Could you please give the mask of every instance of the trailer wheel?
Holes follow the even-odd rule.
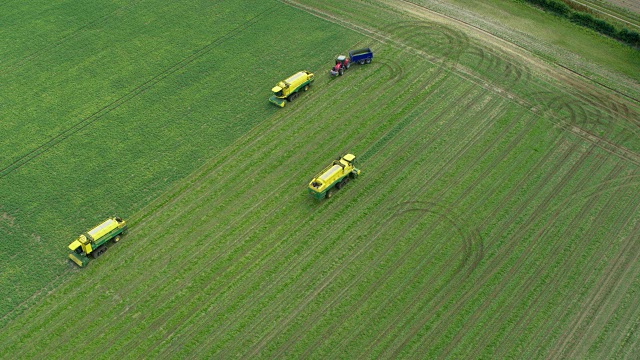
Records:
[[[362,65],[366,62],[365,61],[364,59],[360,60],[357,62],[361,65]]]
[[[370,64],[371,62],[371,58],[369,58],[365,60],[366,64]]]

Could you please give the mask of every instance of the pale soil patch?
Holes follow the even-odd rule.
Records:
[[[636,0],[609,0],[605,2],[607,2],[616,6],[622,8],[629,10],[636,14],[640,14],[640,1]]]

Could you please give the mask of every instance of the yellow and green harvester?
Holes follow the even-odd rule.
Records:
[[[335,191],[340,189],[349,182],[350,179],[354,179],[359,176],[361,171],[355,167],[355,155],[351,154],[346,154],[346,155],[339,157],[335,160],[312,180],[309,184],[308,191],[315,199],[331,198]]]
[[[103,254],[107,249],[106,243],[110,240],[117,243],[127,231],[126,221],[116,216],[106,220],[87,232],[81,235],[68,246],[70,250],[68,257],[80,267],[86,266],[89,261],[88,255],[96,258]]]
[[[283,81],[278,82],[276,86],[272,88],[273,95],[269,99],[270,102],[280,107],[284,107],[287,101],[292,101],[298,97],[300,91],[307,91],[314,80],[314,74],[305,70],[296,73]]]

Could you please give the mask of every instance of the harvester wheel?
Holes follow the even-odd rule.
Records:
[[[344,187],[349,181],[349,177],[345,177],[341,182],[342,185],[340,186]]]
[[[334,188],[332,188],[328,190],[326,194],[326,198],[328,199],[332,197],[334,193]]]
[[[93,252],[91,254],[94,259],[98,258],[100,256],[105,252],[106,252],[107,248],[105,246],[101,246]]]
[[[297,98],[298,94],[297,92],[295,93],[294,93],[288,96],[290,97],[286,98],[288,99],[288,101],[292,102],[293,100]]]
[[[114,237],[114,242],[118,243],[116,242],[120,241],[121,237],[120,235],[116,235],[118,236]]]
[[[335,188],[339,190],[341,189],[343,185],[343,181],[341,181],[335,185]]]
[[[307,91],[309,89],[309,85],[305,85],[304,90],[305,91]]]

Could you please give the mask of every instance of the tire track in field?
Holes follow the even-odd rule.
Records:
[[[613,154],[636,165],[640,166],[640,154],[619,144],[640,139],[640,130],[636,128],[638,120],[634,120],[634,116],[640,118],[625,105],[609,99],[604,99],[592,93],[582,93],[558,95],[556,91],[546,91],[530,93],[530,97],[538,99],[537,103],[546,109],[546,113],[550,119],[554,119],[559,127],[580,137],[587,141],[594,143],[608,152]],[[621,117],[625,121],[620,121]]]
[[[186,67],[221,44],[237,35],[240,32],[249,28],[264,17],[276,11],[278,7],[274,6],[254,16],[240,25],[195,51],[190,55],[175,63],[131,90],[127,93],[107,104],[93,113],[55,135],[47,141],[24,154],[18,157],[9,164],[0,169],[0,180],[39,157],[63,141],[87,127],[131,100],[136,98],[169,76]]]
[[[396,112],[394,111],[393,111],[391,112]],[[396,111],[397,111],[397,110],[396,109]],[[407,166],[408,166],[408,165],[407,164]]]
[[[515,293],[528,294],[537,281],[543,277],[544,273],[549,269],[553,269],[553,266],[547,266],[557,260],[562,252],[561,249],[565,239],[570,239],[574,236],[579,224],[590,211],[592,211],[600,198],[596,196],[592,198],[581,206],[580,212],[576,214],[561,235],[556,236],[552,244],[549,245],[549,255],[542,264],[536,265],[536,269],[523,283]],[[536,314],[535,307],[542,305],[546,295],[550,294],[554,294],[561,281],[569,273],[564,273],[554,277],[549,282],[544,284],[544,289],[537,294],[527,307],[528,314],[524,314],[518,318],[508,335],[505,333],[502,338],[504,342],[506,336],[513,337],[513,334],[521,334],[526,328],[526,326]],[[532,244],[536,244],[543,239],[548,231],[562,213],[566,212],[574,196],[568,196],[562,203],[557,206],[555,211],[541,228],[533,237]],[[563,264],[563,268],[572,268],[577,260],[576,256],[569,256]],[[583,188],[590,179],[588,176],[583,176],[575,187],[579,189]],[[623,168],[617,167],[610,172],[606,177],[610,179],[616,177]],[[503,307],[505,313],[510,313],[517,304],[511,301],[511,304]],[[597,169],[590,173],[594,173],[603,166],[606,160],[597,162],[591,165]],[[599,223],[595,220],[591,225],[591,230],[597,229]],[[526,253],[531,251],[531,245],[523,252]],[[495,355],[503,356],[507,355],[502,352]],[[515,338],[521,338],[519,335]]]
[[[387,33],[384,34],[377,30],[366,28],[322,10],[290,0],[281,0],[282,2],[294,7],[298,8],[324,20],[332,22],[377,40],[384,44],[388,43],[394,46],[408,51],[423,58],[432,63],[442,65],[442,60],[415,46],[411,46],[399,39],[390,37]],[[420,20],[402,22],[390,26],[391,28],[416,26],[420,24],[427,28],[438,27],[442,29],[446,29],[451,34],[459,34],[455,36],[464,40],[464,48],[469,48],[469,39],[463,32],[457,31],[449,27],[426,21]],[[486,86],[487,81],[470,72],[465,71],[462,67],[456,65],[446,69],[449,72],[453,72],[457,75],[482,86]],[[525,80],[530,79],[531,73],[525,68],[512,62],[508,62],[514,70],[506,73],[509,74],[513,73],[515,79],[514,83],[521,83]],[[528,101],[512,93],[503,94],[506,92],[499,86],[486,89],[507,97],[522,106],[529,106]],[[483,56],[483,52],[477,52],[478,56]],[[453,20],[458,21],[457,19],[450,18]],[[429,44],[428,38],[426,44]]]
[[[515,266],[510,269],[506,276],[506,279],[501,281],[502,286],[499,289],[492,291],[493,296],[485,300],[481,306],[475,310],[471,317],[475,319],[485,312],[487,307],[493,302],[498,293],[501,293],[502,289],[509,283],[513,275],[517,271],[521,268],[522,262],[526,256],[525,255],[531,247],[536,245],[536,243],[532,242],[520,257]],[[530,219],[524,226],[517,230],[516,234],[511,237],[515,238],[519,236],[518,235],[526,233],[528,230],[539,216],[534,213],[530,218]],[[493,268],[499,268],[500,264],[504,263],[504,259],[495,266],[491,267],[485,273]],[[515,245],[511,245],[507,251],[502,251],[505,253],[511,253]],[[538,208],[546,208],[548,202],[546,202]],[[574,172],[570,170],[564,179],[568,179],[568,176]],[[587,153],[581,157],[582,161],[587,158]],[[475,293],[477,289],[472,289],[467,293]],[[556,189],[561,190],[564,186],[558,185]],[[582,165],[574,165],[573,169],[577,169]],[[488,275],[485,276],[485,278],[492,276],[495,270]],[[549,199],[554,194],[552,193],[546,198]],[[453,311],[458,312],[460,308]],[[528,201],[523,203],[526,204],[530,202]],[[537,214],[541,214],[540,210]],[[580,158],[578,162],[580,164]]]
[[[475,260],[472,261],[472,265],[467,272],[467,276],[476,268],[482,257],[482,248],[480,248],[480,252],[476,252]],[[463,195],[457,200],[456,200],[451,203],[457,203],[472,189],[479,183],[480,179],[484,177],[483,175],[477,177],[475,182],[468,186],[467,190],[462,192]],[[510,143],[512,147],[516,145],[519,141],[519,138],[525,134],[527,130],[525,127],[520,133],[516,140]],[[472,214],[474,213],[473,209],[466,212]],[[504,135],[508,130],[507,128],[500,136]],[[422,192],[422,190],[417,190],[416,193],[418,194]],[[489,192],[485,198],[485,199],[490,197]],[[463,218],[466,215],[462,214],[459,218]],[[493,162],[495,163],[501,161],[497,159]],[[426,181],[425,186],[432,181]],[[503,151],[502,153],[506,156],[507,152]],[[488,169],[492,169],[492,166],[487,166]],[[438,197],[433,200],[438,202]],[[498,188],[500,184],[496,184],[496,188]],[[480,158],[484,156],[485,150]],[[424,296],[417,296],[417,298],[421,298]],[[484,202],[477,202],[478,205]],[[482,239],[481,238],[478,232],[478,238]],[[446,191],[442,191],[441,193],[446,193]],[[473,231],[477,233],[477,229]],[[530,122],[531,124],[534,122]],[[449,186],[452,187],[453,185]]]
[[[398,36],[402,36],[415,40],[419,39],[427,42],[426,34],[432,34],[435,39],[444,39],[440,42],[431,40],[431,44],[437,44],[436,47],[441,47],[447,49],[460,49],[455,51],[451,50],[443,54],[444,58],[439,61],[441,65],[432,77],[430,81],[426,82],[421,88],[426,89],[430,87],[439,88],[451,74],[450,69],[453,68],[458,61],[464,48],[468,45],[468,40],[461,34],[442,27],[432,27],[430,23],[425,25],[421,24],[419,25],[413,23],[399,23],[391,28],[395,28]],[[388,142],[412,120],[410,118],[406,118],[398,123],[393,129],[382,136],[372,145],[367,148],[360,157],[361,163],[366,163],[368,158],[374,156],[381,148],[385,147]],[[406,112],[409,113],[417,107],[414,106]],[[407,99],[403,104],[403,106],[411,100]],[[439,32],[443,36],[434,36]],[[402,32],[399,32],[401,28]]]
[[[469,232],[458,224],[449,214],[441,210],[441,205],[437,204],[415,201],[417,202],[397,204],[389,209],[391,214],[387,219],[382,221],[383,225],[373,236],[374,240],[387,230],[396,219],[412,213],[420,213],[420,218],[411,223],[410,227],[404,227],[397,238],[406,239],[406,234],[410,231],[427,215],[434,215],[439,221],[421,234],[419,238],[425,238],[443,223],[457,232],[462,241],[460,247],[463,254],[455,271],[448,276],[449,280],[445,281],[441,287],[445,287],[456,275],[466,267],[469,253],[473,252],[473,243],[477,243],[477,233]],[[310,319],[305,322],[306,326],[297,332],[297,336],[290,338],[274,356],[278,359],[288,353],[289,348],[297,342],[323,315],[346,295],[347,291],[360,282],[366,273],[360,271],[346,286],[319,310],[314,312]],[[382,276],[371,283],[359,298],[358,302],[349,306],[348,314],[353,314],[374,292],[378,291],[401,266],[406,260],[420,245],[417,237],[402,253]],[[408,283],[412,283],[426,267],[426,265],[433,262],[433,258],[425,257],[418,267],[414,268],[412,275],[398,285],[395,294],[388,297],[393,298]],[[390,243],[387,248],[380,251],[378,256],[364,268],[375,268],[380,264],[390,250],[396,244]],[[311,357],[310,350],[315,348],[316,343],[323,340],[319,338],[314,345],[308,346],[303,358]],[[441,242],[431,253],[439,253],[442,249],[443,245]],[[446,267],[443,267],[438,273],[438,279],[445,273]],[[352,263],[343,263],[343,270]]]
[[[537,162],[535,166],[528,173],[534,173],[538,172],[540,167],[547,163],[554,151],[548,151],[545,155],[541,160]],[[512,198],[517,189],[523,184],[530,175],[526,174],[521,181],[519,185],[515,186],[512,191],[505,196],[503,202],[508,202],[508,199]],[[470,296],[478,290],[474,291],[468,290],[466,294],[461,297],[459,301],[457,301],[458,306],[457,307],[458,309],[453,313],[457,313],[463,305],[469,296]],[[450,296],[452,294],[443,294],[445,298],[440,300],[435,308],[439,307],[446,301],[446,296]],[[564,156],[561,160],[565,161],[571,153],[571,151],[567,151]],[[547,179],[552,178],[555,173],[548,173]],[[553,149],[554,149],[562,143],[557,141]],[[523,211],[525,205],[522,205],[519,212]],[[402,314],[397,318],[396,322],[403,317]],[[539,187],[543,186],[542,184],[548,181],[542,181]],[[480,207],[481,202],[477,202],[477,207]],[[430,317],[428,317],[425,321],[428,321]],[[500,186],[497,183],[496,188]],[[472,209],[469,213],[473,213]],[[481,284],[485,282],[483,282],[477,282]],[[485,199],[489,198],[487,196]],[[489,237],[484,237],[487,239]],[[410,337],[406,338],[409,339]],[[486,249],[486,243],[485,246]]]
[[[92,20],[77,28],[70,33],[50,42],[45,45],[38,46],[29,54],[23,57],[16,59],[11,63],[4,62],[0,62],[0,76],[15,70],[15,69],[21,67],[37,58],[44,53],[56,48],[71,40],[77,38],[88,29],[106,22],[112,18],[118,16],[142,2],[142,0],[134,0],[122,6],[99,18]]]
[[[617,176],[622,170],[620,163],[617,169],[609,175],[609,179],[604,181],[594,187],[601,190],[594,191],[592,187],[585,190],[579,190],[570,195],[560,204],[554,214],[540,231],[538,237],[543,236],[540,232],[544,233],[548,230],[553,222],[560,213],[567,205],[569,201],[578,197],[585,198],[584,192],[591,193],[585,197],[587,198],[592,198],[598,196],[602,193],[623,187],[628,186],[624,184],[621,185],[613,183],[620,180],[627,179],[626,181],[633,180],[636,176],[618,178]],[[553,278],[552,284],[558,282],[560,278]],[[524,319],[521,318],[515,326],[519,326]],[[533,303],[538,301],[541,295],[540,293]],[[584,185],[580,185],[579,189]],[[602,222],[602,219],[598,220]],[[584,184],[583,180],[582,184]]]
[[[575,121],[576,119],[576,117],[575,112],[572,112],[572,120]],[[583,116],[583,120],[585,117],[587,116]],[[468,322],[465,324],[469,324]]]
[[[398,62],[392,59],[378,59],[372,64],[381,64],[381,66],[387,68],[390,74],[388,80],[392,85],[404,78],[405,75],[402,67],[398,65]]]
[[[511,238],[520,238],[542,213],[555,193],[564,187],[572,175],[567,174],[563,178],[554,188],[554,189],[536,209],[524,226],[520,227],[521,231],[517,231]],[[468,290],[466,294],[461,297],[453,313],[458,313],[465,303],[468,298],[466,295],[475,294],[491,275],[492,277],[504,262],[503,258],[494,266],[489,266],[487,271],[480,275],[481,277],[476,283],[473,290]],[[404,341],[391,352],[391,356],[397,356],[400,351],[405,348],[414,337],[426,324],[429,320],[429,316],[411,327],[408,333],[404,338]],[[494,297],[503,290],[507,283],[510,283],[512,277],[515,272],[513,267],[501,282],[502,286],[492,292]],[[449,321],[445,320],[440,322],[424,335],[428,339],[430,334],[442,328],[447,328]],[[531,202],[533,197],[540,193],[538,191],[531,191],[532,195],[529,195],[527,201],[524,201],[517,212],[519,215]],[[557,170],[556,171],[547,173],[546,180],[538,183],[540,187],[547,185]],[[573,151],[571,150],[565,153],[556,169],[566,162]],[[502,253],[511,253],[517,242],[514,241],[506,244],[507,250]],[[503,226],[503,233],[510,226],[517,216],[517,215],[511,217],[512,221],[509,222],[507,226]],[[574,169],[587,158],[584,156],[574,164]],[[447,301],[446,297],[439,302],[435,308],[439,308]],[[431,342],[428,341],[419,345],[427,348]],[[389,356],[390,347],[382,356]],[[488,306],[490,301],[488,300],[483,303],[484,307]]]
[[[488,178],[489,176],[500,163],[504,161],[507,157],[529,132],[531,127],[535,123],[535,119],[532,117],[519,132],[514,139],[509,142],[504,150],[500,152],[501,156],[496,157],[490,164],[484,167],[485,169],[482,174],[478,175],[475,180],[462,191],[460,197],[451,203],[461,203],[468,193],[469,195],[479,184],[482,180]],[[485,204],[487,200],[491,199],[497,190],[502,187],[502,183],[496,182],[492,189],[488,189],[482,198],[475,202],[474,206],[470,208],[467,212],[462,214],[462,216],[469,215],[476,213],[476,209],[479,208]],[[449,344],[457,344],[460,334],[465,331],[461,331],[456,335],[456,339]],[[516,171],[519,161],[514,161],[514,163],[512,171]],[[489,150],[489,146],[486,146],[484,153]],[[471,322],[469,321],[465,322],[465,326]],[[475,161],[479,162],[481,158]],[[454,187],[453,183],[450,187]],[[458,177],[463,179],[463,176]]]
[[[633,162],[637,165],[640,165],[640,155],[623,147],[611,143],[593,134],[585,133],[581,132],[578,128],[570,127],[565,129],[570,131],[588,141],[597,143],[600,147],[613,154],[620,157]],[[495,36],[475,26],[460,20],[438,13],[439,16],[443,16],[456,22],[464,24],[482,33],[495,37]],[[516,95],[511,93],[506,96],[524,106],[529,105],[529,101]],[[580,84],[574,79],[564,79],[570,81],[573,87],[579,88],[583,88],[586,84]],[[432,13],[432,11],[424,6],[403,0],[402,2],[418,7]],[[458,67],[457,71],[458,75],[470,75]],[[636,116],[631,118],[636,125],[639,125],[638,116]],[[490,90],[502,93],[501,88],[494,88]],[[526,50],[520,46],[510,42],[508,43],[520,48]],[[621,103],[620,109],[627,106]],[[550,115],[550,119],[558,120],[554,117]],[[557,90],[557,87],[553,86],[554,90]],[[569,70],[575,73],[572,69],[567,69]],[[561,126],[565,124],[560,122]]]

